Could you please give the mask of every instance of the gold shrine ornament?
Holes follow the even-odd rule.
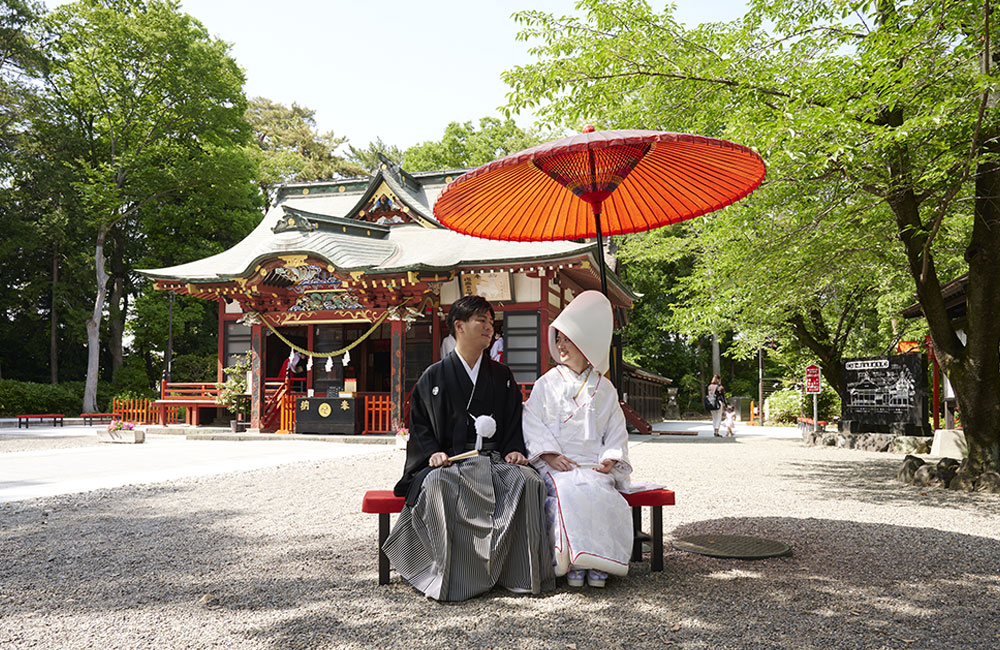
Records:
[[[324,402],[319,406],[318,411],[319,415],[324,418],[329,416],[332,410],[330,404]]]

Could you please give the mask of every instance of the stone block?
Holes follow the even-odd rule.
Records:
[[[888,453],[905,454],[929,454],[933,438],[922,436],[896,436],[889,445]]]
[[[98,432],[98,441],[106,443],[140,444],[144,442],[145,438],[145,429],[138,427],[131,430],[120,429],[122,430],[109,431],[103,430]]]
[[[877,433],[863,433],[857,434],[837,433],[837,447],[856,449],[867,451],[883,452],[888,450],[894,436],[889,434]]]
[[[966,457],[968,453],[968,447],[963,430],[957,429],[940,429],[935,431],[930,451],[930,455],[937,457],[947,457],[960,459]]]
[[[930,436],[931,434],[928,425],[923,425],[915,424],[911,422],[893,422],[889,428],[889,433],[898,436]]]

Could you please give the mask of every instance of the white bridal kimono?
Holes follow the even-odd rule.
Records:
[[[554,545],[555,575],[562,576],[571,568],[600,570],[613,575],[627,575],[633,537],[630,507],[617,490],[628,488],[628,477],[632,470],[628,457],[626,424],[614,386],[603,376],[609,369],[609,352],[613,326],[612,307],[607,298],[598,291],[584,291],[579,294],[552,323],[548,331],[549,351],[556,355],[556,332],[560,332],[578,348],[590,365],[579,375],[564,365],[557,365],[537,380],[523,410],[522,428],[529,459],[545,480],[549,493],[546,503]],[[547,453],[561,453],[580,465],[566,472],[555,470],[539,457]],[[607,458],[617,461],[609,474],[598,473],[594,468]]]
[[[555,575],[565,575],[570,568],[601,570],[613,575],[627,575],[633,537],[630,507],[618,490],[626,488],[631,468],[628,459],[626,422],[614,386],[595,369],[589,368],[578,375],[563,364],[551,369],[535,383],[523,412],[523,433],[530,461],[543,477],[550,491],[546,506],[552,528],[555,554]],[[538,456],[547,453],[561,453],[581,465],[569,471],[556,471]],[[618,461],[608,475],[592,469],[607,458]]]

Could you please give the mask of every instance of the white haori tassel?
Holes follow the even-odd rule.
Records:
[[[480,415],[475,418],[474,423],[477,435],[477,439],[475,447],[476,451],[480,451],[482,448],[483,439],[492,438],[496,431],[497,425],[495,420],[492,416],[486,415]]]
[[[350,354],[349,350],[344,353],[344,354],[342,358],[342,364],[346,367],[350,362]]]
[[[333,357],[328,357],[325,364],[325,371],[328,373],[332,371],[333,365]]]

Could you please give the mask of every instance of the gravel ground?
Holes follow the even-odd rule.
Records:
[[[69,433],[64,435],[50,434],[43,437],[28,433],[12,433],[6,430],[0,434],[0,453],[88,447],[99,445],[96,436],[96,429],[88,435],[82,435],[76,432]]]
[[[391,585],[378,587],[375,548],[377,517],[358,512],[364,490],[390,488],[401,470],[403,455],[393,449],[367,456],[12,503],[0,507],[0,648],[489,648],[550,649],[665,648],[996,648],[1000,641],[1000,497],[915,488],[893,481],[901,457],[832,448],[806,448],[793,439],[678,440],[660,437],[631,446],[636,479],[663,483],[677,491],[678,505],[665,511],[666,538],[702,533],[748,535],[788,542],[794,549],[791,557],[752,561],[715,559],[668,549],[663,573],[650,573],[648,563],[633,563],[629,577],[611,579],[606,589],[560,587],[540,598],[497,591],[464,603],[444,605],[425,599],[394,574]]]

